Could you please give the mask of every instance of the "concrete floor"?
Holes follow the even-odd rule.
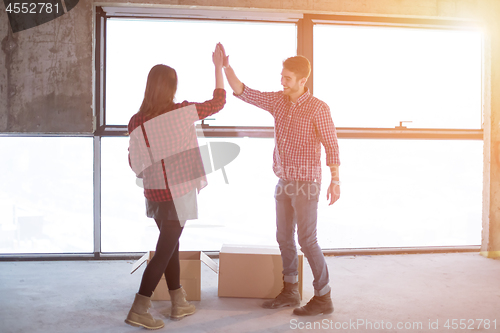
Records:
[[[290,309],[268,310],[260,308],[261,299],[217,298],[217,275],[204,266],[202,273],[202,301],[196,302],[197,314],[176,322],[165,318],[165,327],[160,331],[177,332],[311,332],[315,331],[364,332],[500,332],[500,260],[486,259],[475,253],[351,256],[327,257],[330,272],[335,311],[332,315],[304,318],[293,316]],[[123,323],[139,284],[143,267],[137,273],[129,275],[133,261],[64,261],[60,262],[0,262],[0,332],[30,333],[37,332],[146,332],[146,330],[129,326]],[[304,304],[312,295],[312,277],[309,266],[305,264],[304,277]],[[158,316],[169,309],[169,301],[154,302],[153,313]],[[444,327],[448,319],[457,319],[457,324],[463,323],[467,328],[462,330]]]

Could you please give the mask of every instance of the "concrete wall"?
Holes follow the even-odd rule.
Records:
[[[0,56],[0,132],[47,133],[93,133],[92,118],[92,33],[93,19],[91,2],[83,0],[72,10],[63,16],[34,28],[18,32],[13,34],[9,26],[7,14],[3,7],[3,1],[0,5],[0,37],[2,44]]]
[[[491,1],[488,6],[483,8],[483,19],[487,26],[486,39],[485,61],[484,92],[483,111],[484,109],[484,163],[483,186],[483,230],[481,251],[482,255],[493,258],[500,257],[500,21],[500,1]]]
[[[93,50],[92,46],[93,24],[93,6],[98,5],[147,6],[189,8],[234,9],[276,11],[295,11],[307,13],[318,13],[407,17],[473,19],[477,20],[486,26],[484,101],[485,156],[482,254],[486,256],[500,256],[500,56],[500,0],[239,0],[131,0],[124,2],[113,0],[80,0],[79,4],[66,15],[40,26],[14,34],[10,33],[7,16],[2,6],[0,14],[0,37],[2,44],[0,59],[0,132],[45,133],[92,133],[93,129],[93,80]]]

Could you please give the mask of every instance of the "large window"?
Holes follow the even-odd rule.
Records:
[[[155,64],[165,64],[175,69],[179,80],[176,98],[178,102],[185,100],[196,102],[202,102],[211,98],[215,85],[212,53],[217,43],[221,42],[225,46],[230,62],[244,83],[268,91],[277,91],[281,89],[280,78],[282,61],[296,54],[296,25],[291,23],[221,22],[217,21],[108,19],[107,28],[107,46],[106,125],[126,125],[133,114],[137,112],[141,104],[149,71]],[[228,98],[226,108],[206,123],[219,126],[273,126],[273,118],[268,114],[254,111],[253,107],[233,98]]]
[[[400,121],[412,121],[403,125],[411,128],[443,128],[480,129],[482,124],[481,112],[482,34],[475,31],[346,26],[319,24],[314,26],[314,94],[329,104],[336,125],[340,127],[383,127],[388,128],[398,126]]]
[[[319,206],[318,237],[322,248],[404,247],[470,245],[481,244],[482,142],[473,140],[437,140],[432,130],[480,130],[482,126],[481,109],[482,34],[474,30],[421,29],[398,27],[331,25],[312,16],[312,30],[301,30],[308,24],[191,20],[155,20],[107,19],[107,94],[106,125],[125,124],[141,103],[148,70],[158,62],[175,67],[179,76],[178,100],[202,101],[211,97],[213,82],[212,50],[217,42],[223,42],[238,77],[249,86],[262,91],[280,91],[281,62],[299,49],[313,57],[313,94],[329,104],[340,138],[342,197],[333,207],[326,204],[326,189],[329,177],[323,156],[324,178]],[[225,168],[230,184],[225,184],[220,171],[208,175],[209,185],[198,195],[199,219],[187,223],[181,242],[182,249],[219,250],[223,243],[275,245],[275,217],[273,193],[277,180],[271,169],[274,140],[270,138],[213,137],[205,127],[205,138],[199,141],[228,141],[238,144],[241,149],[239,157]],[[145,251],[154,246],[158,232],[155,223],[144,216],[144,199],[126,162],[127,138],[103,138],[103,168],[102,209],[103,251]],[[241,136],[245,126],[273,126],[273,119],[267,112],[246,104],[232,96],[229,86],[226,108],[207,122],[212,126],[230,126],[234,130],[227,136]],[[394,129],[403,120],[403,126],[428,130],[428,140],[403,140],[396,135],[386,140],[370,138],[370,128]],[[363,139],[343,139],[343,128],[354,128],[363,133]],[[306,39],[313,37],[313,50],[305,50]]]
[[[220,139],[200,140],[200,145],[204,145],[208,141],[227,141],[235,143],[241,148],[240,155],[224,168],[229,182],[226,184],[221,170],[208,174],[208,186],[201,191],[198,197],[199,219],[188,221],[181,239],[181,248],[187,250],[205,250],[218,251],[223,243],[242,244],[275,244],[275,219],[273,194],[277,179],[271,170],[274,139],[231,138],[233,139]],[[135,184],[135,176],[127,163],[127,154],[128,138],[103,138],[102,179],[102,248],[104,252],[135,251],[149,251],[155,246],[158,232],[155,222],[145,217],[145,201],[142,189]]]
[[[323,181],[318,213],[318,238],[322,248],[407,247],[480,244],[482,177],[482,141],[414,140],[344,140],[339,142],[342,153],[342,197],[334,206],[328,206],[326,191],[330,176],[323,166]],[[229,184],[225,184],[221,170],[208,175],[209,185],[198,195],[199,219],[188,221],[181,239],[181,248],[185,250],[205,250],[218,251],[224,243],[238,244],[275,245],[275,204],[273,196],[277,179],[271,169],[274,139],[240,138],[236,139],[210,139],[210,141],[230,141],[241,146],[241,152],[237,159],[225,168]],[[159,234],[154,221],[145,217],[145,207],[142,189],[135,185],[135,176],[127,164],[126,150],[128,143],[127,138],[103,138],[103,206],[102,210],[103,242],[102,249],[106,252],[152,250]],[[206,140],[200,140],[200,145],[206,144]]]
[[[268,91],[277,91],[281,89],[280,79],[283,60],[297,53],[297,25],[292,23],[246,22],[187,20],[153,20],[109,19],[107,23],[106,125],[126,125],[133,114],[137,112],[143,98],[147,75],[152,66],[161,63],[171,66],[177,71],[179,83],[176,101],[202,102],[211,98],[214,87],[214,69],[211,56],[217,42],[223,43],[231,63],[244,83],[257,89]],[[276,181],[271,167],[273,139],[213,139],[209,141],[229,141],[239,144],[241,151],[237,159],[226,167],[229,184],[225,184],[221,172],[208,175],[209,186],[199,194],[200,219],[188,223],[183,234],[182,249],[219,250],[223,242],[262,244],[274,244],[274,218],[267,213],[265,218],[258,213],[264,207],[273,214],[274,201],[261,194],[266,188],[271,195]],[[141,189],[135,185],[135,178],[127,163],[128,138],[106,138],[102,142],[102,248],[103,252],[136,251],[145,251],[154,246],[158,233],[154,220],[145,217],[144,197]],[[233,97],[226,82],[227,100],[225,108],[205,122],[213,126],[273,126],[273,118],[269,113],[255,108]],[[208,140],[199,140],[201,145]]]
[[[96,81],[95,88],[97,130],[94,137],[0,137],[0,150],[6,158],[0,169],[0,254],[30,253],[92,253],[141,252],[153,249],[158,235],[156,223],[145,216],[144,190],[135,184],[135,176],[128,164],[127,122],[139,109],[144,93],[147,76],[152,66],[163,63],[176,69],[179,79],[176,101],[202,102],[211,98],[214,87],[214,71],[211,56],[217,42],[223,43],[238,77],[248,86],[261,91],[279,91],[282,61],[298,53],[307,55],[313,63],[312,78],[309,83],[314,95],[329,104],[339,138],[341,164],[342,196],[334,206],[327,206],[326,191],[330,177],[322,156],[323,180],[318,212],[318,239],[322,248],[413,247],[479,245],[481,240],[483,142],[481,109],[482,53],[482,34],[475,29],[449,29],[456,23],[446,20],[402,19],[250,12],[246,13],[121,7],[96,8]],[[239,156],[225,167],[229,185],[219,170],[208,175],[209,185],[198,194],[199,219],[188,222],[181,238],[181,250],[218,251],[223,243],[275,245],[275,204],[273,196],[277,179],[272,170],[273,138],[273,119],[270,114],[235,98],[226,82],[227,100],[225,108],[197,129],[205,132],[199,143],[226,141],[240,146]]]
[[[325,195],[326,188],[324,183],[318,214],[318,239],[323,248],[405,247],[476,245],[481,244],[482,198],[482,150],[483,146],[481,141],[443,140],[353,140],[341,139],[339,143],[342,158],[341,175],[342,183],[340,200],[332,206],[327,206]],[[324,170],[323,179],[329,179]]]

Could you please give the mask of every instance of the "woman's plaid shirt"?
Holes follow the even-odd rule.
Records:
[[[148,150],[154,154],[162,150],[177,151],[183,152],[171,158],[161,159],[161,163],[156,163],[144,170],[143,175],[145,197],[151,201],[160,202],[173,200],[173,196],[167,180],[167,172],[176,179],[176,189],[175,198],[187,193],[196,187],[200,188],[206,186],[205,174],[199,148],[182,151],[182,146],[186,144],[185,139],[196,141],[194,122],[205,118],[220,111],[226,103],[226,93],[224,89],[215,89],[213,93],[213,99],[200,103],[194,103],[186,101],[173,105],[171,108],[153,119],[158,119],[168,112],[193,105],[196,109],[197,116],[189,112],[181,112],[176,114],[174,122],[154,121],[140,113],[135,114],[130,120],[128,126],[128,132],[131,133],[140,126],[142,130],[140,134],[141,140],[144,140]],[[142,163],[136,154],[131,154],[129,147],[129,163],[131,167],[135,164]],[[193,179],[202,177],[201,186],[194,186]],[[197,147],[197,142],[191,142],[189,148]],[[154,184],[148,187],[147,184]]]
[[[311,95],[308,90],[300,96],[296,103],[292,103],[283,91],[275,92],[261,92],[244,86],[243,94],[235,96],[244,101],[270,112],[273,116],[275,121],[275,145],[273,157],[273,168],[275,175],[284,180],[296,180],[321,182],[321,143],[326,148],[326,165],[340,165],[339,152],[336,129],[332,120],[330,110],[327,104]]]

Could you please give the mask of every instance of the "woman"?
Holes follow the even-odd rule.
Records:
[[[158,329],[164,326],[163,321],[152,317],[148,311],[151,305],[151,296],[164,273],[172,302],[171,319],[180,319],[195,312],[195,307],[186,301],[185,292],[180,284],[179,241],[186,220],[197,218],[196,191],[207,185],[194,128],[194,121],[203,119],[221,110],[224,106],[226,97],[222,72],[223,64],[223,53],[219,42],[212,56],[215,67],[215,77],[216,85],[212,99],[202,103],[193,103],[185,101],[177,104],[173,102],[177,87],[177,74],[173,68],[163,65],[157,65],[152,68],[148,76],[144,98],[139,112],[132,117],[128,126],[130,136],[129,161],[132,168],[143,181],[145,191],[147,216],[154,218],[160,232],[154,256],[145,269],[139,290],[125,322],[133,326],[140,326],[150,329]]]

